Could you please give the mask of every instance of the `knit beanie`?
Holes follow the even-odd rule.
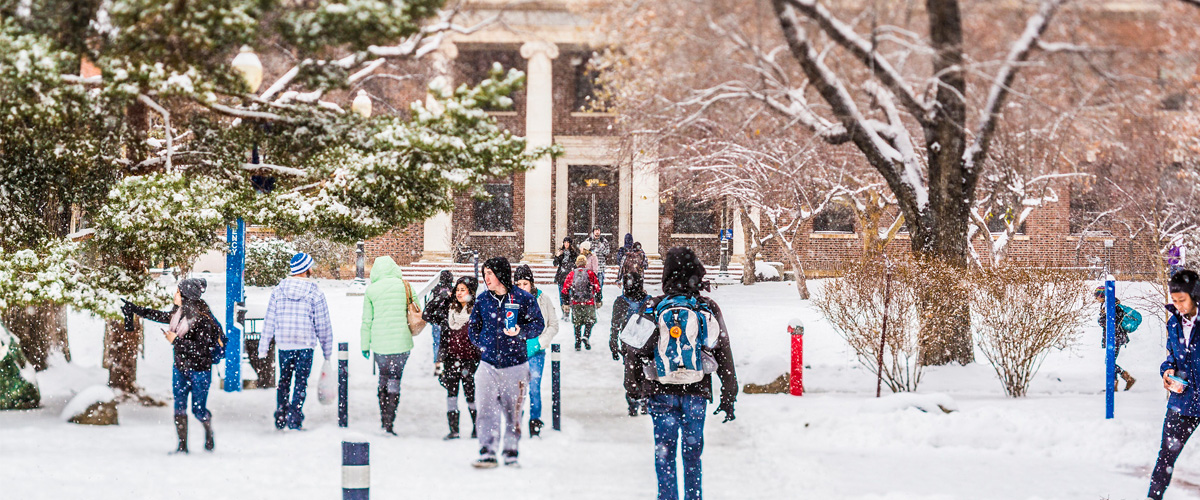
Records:
[[[531,269],[528,265],[523,264],[518,266],[514,272],[513,277],[514,282],[523,280],[527,280],[531,283],[535,283],[534,275]]]
[[[298,275],[310,270],[313,265],[313,260],[311,256],[305,253],[301,252],[294,255],[291,259],[289,264],[290,268],[290,275]]]
[[[179,282],[178,289],[182,297],[193,300],[200,300],[207,287],[207,283],[205,279],[201,278],[188,278]]]

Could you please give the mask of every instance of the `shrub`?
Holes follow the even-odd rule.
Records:
[[[273,287],[288,276],[290,259],[295,255],[296,250],[292,243],[284,240],[270,238],[249,241],[246,246],[246,264],[244,274],[245,284],[250,286]]]
[[[1050,349],[1064,349],[1072,343],[1081,324],[1089,295],[1082,277],[1066,271],[1004,267],[972,273],[970,294],[972,321],[976,340],[981,351],[995,370],[1007,394],[1012,397],[1023,397]]]
[[[341,269],[344,264],[355,262],[355,245],[340,243],[330,240],[321,238],[311,234],[305,234],[294,239],[293,243],[297,251],[308,253],[314,260],[315,267],[327,270],[332,278],[339,280],[343,279]]]

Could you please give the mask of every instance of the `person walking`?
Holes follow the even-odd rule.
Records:
[[[634,239],[631,233],[626,233],[623,244],[615,253],[614,261],[617,267],[616,283],[623,283],[622,278],[623,274],[622,269],[625,257],[626,254],[633,249]]]
[[[588,267],[588,259],[582,254],[576,259],[576,269],[568,275],[562,286],[562,292],[569,295],[572,310],[571,314],[575,335],[575,350],[580,351],[582,346],[591,351],[590,338],[593,326],[596,322],[596,298],[601,287],[597,277],[593,270]]]
[[[634,273],[644,276],[645,271],[649,264],[648,258],[643,250],[640,242],[635,242],[630,250],[624,255],[620,265],[618,279],[627,274]]]
[[[608,258],[611,252],[611,247],[607,238],[603,236],[600,227],[596,225],[593,229],[589,237],[586,241],[591,248],[591,253],[596,256],[597,261],[595,271],[602,287],[606,282],[606,273]],[[603,304],[602,291],[597,297],[597,308]]]
[[[1115,321],[1116,327],[1115,336],[1115,350],[1114,359],[1119,356],[1121,348],[1129,343],[1131,333],[1137,329],[1142,319],[1140,313],[1129,307],[1121,304],[1120,300],[1116,298]],[[1105,309],[1105,286],[1100,286],[1095,290],[1094,297],[1101,307],[1098,323],[1101,327],[1102,335],[1106,326],[1107,315]],[[1115,368],[1114,391],[1118,388],[1120,380],[1125,380],[1124,390],[1128,391],[1137,380],[1117,364]],[[1108,341],[1102,337],[1102,349]]]
[[[579,250],[574,244],[571,238],[569,237],[563,239],[561,247],[557,249],[552,263],[556,266],[555,282],[559,290],[561,290],[563,282],[569,274],[573,271],[575,262],[579,254]],[[565,293],[559,293],[559,301],[560,307],[563,311],[562,321],[566,321],[569,317],[570,312],[569,303],[569,296]]]
[[[174,307],[169,311],[161,311],[135,305],[126,301],[122,308],[127,315],[134,314],[155,322],[169,325],[169,330],[163,330],[164,338],[172,345],[174,361],[172,376],[172,390],[174,402],[174,420],[178,441],[175,453],[188,453],[188,424],[187,409],[190,396],[192,413],[201,423],[205,432],[204,449],[211,452],[215,447],[211,412],[207,407],[207,399],[212,379],[211,366],[222,359],[226,342],[224,333],[202,296],[208,284],[204,279],[189,278],[180,281],[174,296]]]
[[[599,257],[594,253],[591,241],[584,241],[580,247],[580,255],[586,258],[586,263],[587,269],[596,275],[600,286],[599,291],[595,294],[594,301],[597,307],[602,304],[602,292],[604,283],[603,278],[600,273],[602,268],[600,264]]]
[[[510,264],[505,257],[495,257],[485,261],[483,273],[487,290],[479,295],[472,310],[468,332],[471,340],[481,351],[481,363],[475,375],[479,405],[478,436],[481,447],[480,456],[472,465],[477,468],[495,468],[498,464],[496,456],[497,448],[501,446],[501,431],[503,427],[503,453],[505,465],[514,466],[518,465],[518,448],[521,432],[523,397],[529,378],[527,342],[540,336],[544,328],[544,320],[535,298],[530,294],[514,286]]]
[[[609,347],[614,361],[623,361],[627,365],[634,354],[632,348],[620,340],[620,335],[628,323],[629,319],[643,311],[648,295],[644,289],[643,277],[637,273],[624,274],[622,281],[623,294],[613,302]],[[647,401],[639,395],[627,391],[626,396],[629,416],[633,417],[642,414],[648,414]]]
[[[621,340],[633,347],[633,353],[626,367],[626,391],[647,398],[654,429],[656,474],[658,481],[658,500],[679,500],[676,453],[682,448],[684,499],[700,500],[702,496],[701,454],[703,449],[706,406],[712,399],[711,371],[718,373],[722,388],[721,401],[714,415],[725,412],[724,423],[734,420],[734,409],[738,388],[728,332],[716,301],[700,295],[705,268],[690,248],[678,247],[670,250],[664,258],[663,295],[646,303],[649,317],[645,327],[626,327]]]
[[[398,408],[402,375],[414,345],[413,337],[420,332],[413,332],[408,323],[409,304],[413,302],[413,292],[410,284],[405,281],[401,269],[389,255],[375,258],[370,274],[371,281],[364,294],[362,321],[360,332],[361,350],[364,357],[369,360],[374,352],[378,373],[377,396],[380,410],[381,426],[386,433],[394,435],[394,423]]]
[[[553,304],[554,300],[537,288],[532,270],[528,265],[520,265],[514,273],[515,286],[534,296],[545,323],[542,333],[537,339],[527,340],[527,350],[530,373],[530,387],[529,392],[530,410],[529,433],[530,437],[540,436],[540,431],[545,424],[540,419],[542,412],[541,383],[545,365],[546,351],[559,329],[559,324]]]
[[[266,358],[272,338],[276,340],[280,370],[277,388],[277,408],[274,416],[276,429],[300,430],[304,419],[303,408],[313,361],[313,348],[319,344],[325,361],[332,360],[332,328],[325,296],[311,279],[313,260],[308,254],[302,252],[294,255],[290,262],[290,276],[282,281],[272,292],[265,315],[258,353],[258,358]]]
[[[453,303],[453,299],[455,284],[453,273],[448,270],[442,270],[439,274],[439,278],[438,282],[425,299],[426,308],[430,307],[436,304],[448,306]],[[434,361],[434,369],[433,373],[435,377],[439,377],[444,366],[439,361],[439,351],[441,332],[441,327],[439,324],[429,323],[432,339],[432,358]]]
[[[1176,461],[1185,445],[1200,423],[1200,391],[1195,387],[1200,380],[1200,330],[1197,326],[1197,304],[1200,300],[1200,276],[1195,271],[1183,269],[1176,272],[1168,282],[1171,303],[1166,306],[1169,316],[1166,327],[1167,333],[1167,357],[1160,367],[1164,388],[1170,392],[1163,426],[1160,449],[1151,477],[1148,500],[1162,500],[1166,489],[1170,483]]]
[[[443,332],[439,349],[439,362],[443,367],[439,380],[447,392],[447,417],[449,432],[443,439],[451,440],[460,438],[460,416],[458,400],[460,384],[465,398],[472,425],[471,438],[477,438],[476,423],[477,414],[476,401],[475,374],[480,363],[480,349],[470,341],[468,332],[471,315],[479,282],[473,276],[463,276],[455,283],[453,297],[445,304],[428,304],[421,316],[431,325],[439,323]]]

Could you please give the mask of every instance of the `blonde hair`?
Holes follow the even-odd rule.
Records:
[[[583,255],[581,255],[577,257],[575,264],[578,267],[583,267],[587,265],[587,258]]]

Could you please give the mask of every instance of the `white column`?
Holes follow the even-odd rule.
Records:
[[[638,146],[633,153],[631,179],[632,177],[631,230],[635,240],[641,243],[646,255],[655,256],[660,255],[659,242],[659,179],[655,152]]]
[[[521,55],[528,60],[526,90],[526,131],[527,147],[532,148],[548,146],[553,143],[553,83],[552,60],[558,57],[559,51],[555,44],[542,41],[533,41],[524,43],[520,50]],[[524,198],[525,202],[524,225],[524,260],[531,261],[546,259],[551,255],[551,222],[553,161],[547,157],[537,161],[532,169],[525,173]]]
[[[421,259],[428,261],[453,261],[453,231],[452,214],[448,212],[441,212],[425,220],[423,226],[423,251]],[[452,61],[459,55],[455,44],[444,40],[435,52],[431,54],[433,66],[442,80],[441,84],[448,88],[452,88],[451,69]],[[433,107],[438,106],[432,95],[428,95],[426,101],[427,107]]]
[[[733,217],[733,221],[732,228],[734,232],[732,262],[744,262],[746,250],[745,233],[745,229],[741,220],[742,212],[739,208],[732,211]]]

